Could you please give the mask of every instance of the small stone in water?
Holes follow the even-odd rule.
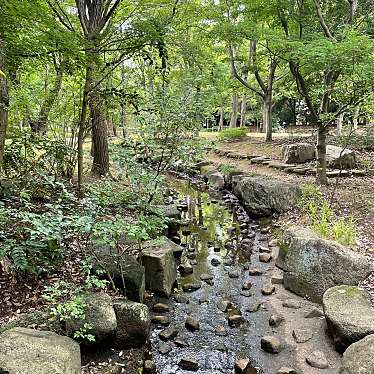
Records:
[[[267,284],[263,286],[261,290],[262,294],[266,296],[273,294],[275,292],[275,288],[274,285],[270,284]]]
[[[198,264],[198,263],[195,259],[191,259],[193,260],[190,260],[190,264],[194,266]]]
[[[221,248],[217,246],[216,246],[213,248],[214,252],[220,252]]]
[[[182,288],[184,292],[192,292],[197,290],[201,288],[201,284],[197,283],[187,283],[183,285]]]
[[[272,255],[268,253],[263,253],[259,255],[259,261],[262,262],[267,263],[271,261],[272,257]]]
[[[181,338],[176,338],[174,342],[176,346],[184,348],[189,346],[189,343],[183,339]]]
[[[249,275],[256,276],[262,275],[263,273],[260,269],[256,268],[250,268],[249,271]]]
[[[269,254],[271,253],[271,249],[267,247],[260,246],[259,248],[259,252],[264,253],[269,253]]]
[[[282,315],[278,314],[273,314],[269,319],[269,325],[273,327],[279,327],[280,324],[284,321],[284,317]]]
[[[210,274],[202,274],[201,273],[200,278],[202,281],[206,281],[214,279],[214,276]]]
[[[232,266],[234,264],[234,260],[229,258],[228,259],[224,259],[223,265],[224,264],[226,266]]]
[[[217,305],[218,309],[222,311],[223,312],[227,312],[232,306],[232,302],[228,300],[220,300]]]
[[[185,322],[185,327],[190,331],[196,331],[200,329],[199,321],[191,317],[187,317],[187,318]]]
[[[178,366],[184,370],[191,371],[197,371],[199,367],[198,362],[195,360],[191,358],[182,358],[179,362]]]
[[[313,333],[311,330],[307,329],[299,329],[297,330],[293,330],[292,335],[296,342],[299,343],[304,343],[308,341],[313,337]]]
[[[246,370],[250,362],[250,360],[246,358],[237,358],[235,361],[235,372],[239,374],[240,373],[246,374]]]
[[[169,328],[162,330],[159,334],[160,339],[164,341],[172,340],[178,335],[178,331],[177,329],[173,327],[169,327]]]
[[[152,317],[152,323],[161,325],[166,326],[168,326],[170,324],[170,320],[169,317],[160,315],[157,315]]]
[[[287,367],[282,367],[277,370],[276,374],[297,374],[297,373],[294,369]]]
[[[287,299],[282,303],[283,307],[294,309],[299,309],[301,307],[301,303],[299,301],[291,299]]]
[[[163,303],[158,303],[153,306],[153,311],[159,313],[164,313],[169,312],[170,309],[169,306]]]
[[[216,258],[214,258],[211,260],[211,264],[214,266],[217,266],[221,264],[220,260]]]
[[[280,353],[282,349],[282,346],[280,341],[277,337],[273,336],[265,336],[261,338],[261,348],[265,351],[269,353]]]
[[[257,302],[249,306],[246,310],[247,311],[251,313],[257,312],[260,308],[262,304],[259,302]]]
[[[250,297],[252,296],[252,292],[249,290],[244,290],[240,292],[240,295],[246,297]]]
[[[322,310],[316,307],[315,307],[309,311],[305,316],[305,318],[319,318],[324,316],[324,314]]]
[[[239,278],[240,274],[241,273],[237,270],[231,270],[230,272],[229,270],[228,276],[231,278]]]
[[[321,369],[324,369],[328,367],[328,362],[323,352],[319,351],[315,351],[310,354],[310,355],[306,357],[306,361],[310,366]]]
[[[283,275],[274,275],[271,279],[271,283],[274,284],[283,284]]]
[[[242,290],[250,290],[252,288],[252,284],[251,282],[247,282],[242,285]]]
[[[233,315],[228,317],[228,322],[229,326],[233,328],[238,327],[244,322],[244,318],[240,315]]]
[[[146,374],[150,374],[155,373],[156,369],[156,365],[155,365],[154,361],[150,360],[145,360],[143,368],[143,373]]]
[[[188,299],[185,295],[179,294],[175,294],[174,297],[175,302],[178,303],[188,303]]]
[[[158,346],[158,351],[162,354],[164,355],[165,354],[169,353],[172,349],[172,348],[169,344],[165,343],[160,343],[159,348]]]

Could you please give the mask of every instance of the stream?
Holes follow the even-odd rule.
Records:
[[[170,188],[176,192],[173,197],[182,209],[182,226],[179,231],[182,245],[185,249],[180,260],[181,264],[193,265],[193,274],[178,273],[178,289],[170,299],[157,298],[155,302],[162,302],[169,306],[170,327],[153,325],[151,335],[153,359],[160,374],[187,373],[193,371],[202,374],[234,373],[235,360],[246,359],[250,362],[245,373],[275,373],[280,364],[287,366],[293,365],[291,351],[287,347],[280,353],[276,355],[276,364],[272,354],[263,351],[260,347],[260,338],[265,335],[272,335],[272,330],[268,322],[272,310],[267,300],[270,296],[264,296],[261,291],[264,284],[269,282],[266,272],[274,268],[274,264],[259,262],[259,250],[266,252],[270,238],[270,221],[259,221],[250,218],[239,203],[236,197],[227,191],[222,193],[208,192],[203,184],[198,185],[185,180],[171,179]],[[160,339],[159,333],[165,329],[174,329],[178,334],[176,338],[165,342]],[[199,322],[199,329],[191,331],[185,327],[185,321],[188,316]],[[262,274],[250,275],[256,267]],[[187,360],[184,365],[179,364],[181,360]],[[197,361],[191,364],[190,359]],[[193,370],[187,370],[192,365]],[[198,368],[193,366],[198,363]]]

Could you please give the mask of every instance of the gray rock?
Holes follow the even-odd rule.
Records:
[[[252,292],[249,290],[242,290],[240,293],[240,295],[246,297],[250,297],[252,296]]]
[[[67,335],[73,337],[75,332],[83,327],[86,323],[91,326],[89,333],[95,336],[95,343],[100,343],[101,341],[109,339],[114,336],[117,326],[116,316],[111,297],[107,294],[102,292],[98,293],[87,293],[82,296],[82,300],[85,305],[85,319],[70,319],[66,321],[66,329]]]
[[[311,330],[307,329],[296,329],[298,330],[293,330],[292,335],[296,342],[297,343],[304,343],[308,341],[313,338],[313,333]]]
[[[201,280],[207,282],[205,281],[213,280],[214,278],[214,276],[210,274],[201,274],[200,278]]]
[[[188,275],[193,273],[193,265],[192,267],[191,262],[187,260],[187,261],[179,265],[178,269],[182,275]]]
[[[219,336],[227,336],[227,332],[224,326],[220,325],[215,328],[215,334]]]
[[[264,177],[245,177],[239,176],[237,177],[233,177],[233,191],[239,198],[249,212],[259,216],[268,216],[274,213],[282,213],[295,206],[298,198],[301,194],[301,190],[297,185]]]
[[[258,276],[263,274],[263,271],[257,268],[250,268],[248,271],[249,275],[254,276]]]
[[[174,340],[174,344],[179,347],[184,348],[188,347],[189,345],[189,343],[185,340],[182,338],[177,338]]]
[[[233,314],[235,315],[230,315],[228,318],[228,323],[231,328],[239,327],[240,325],[244,323],[244,319],[241,315],[237,314]]]
[[[192,292],[196,291],[201,288],[201,284],[199,283],[187,283],[183,285],[182,288],[184,292]]]
[[[171,322],[169,317],[164,315],[156,315],[152,317],[152,323],[159,325],[166,326],[170,325],[170,321]]]
[[[65,336],[61,336],[49,331],[41,331],[17,327],[3,332],[0,336],[0,367],[4,373],[15,374],[49,374],[53,373],[58,374],[81,374],[81,361],[79,344],[73,340]]]
[[[167,354],[172,351],[172,347],[171,345],[167,343],[161,342],[158,347],[158,351],[162,354],[164,355]]]
[[[248,313],[253,313],[257,312],[260,308],[262,304],[260,302],[256,302],[254,303],[247,308],[246,311],[250,312]]]
[[[283,284],[284,279],[283,278],[283,274],[281,275],[276,275],[272,276],[271,281],[272,284]]]
[[[269,283],[270,284],[266,284],[262,287],[261,292],[262,294],[266,296],[269,295],[273,294],[275,292],[275,288],[274,285]]]
[[[305,318],[317,318],[324,317],[324,314],[322,310],[316,307],[313,307],[311,310],[306,313]]]
[[[261,253],[259,256],[259,260],[260,262],[267,263],[271,261],[272,257],[272,255],[268,253]]]
[[[282,345],[280,341],[277,337],[273,336],[265,336],[261,338],[261,348],[265,351],[269,353],[280,353],[282,350]]]
[[[170,311],[170,310],[169,306],[163,303],[156,303],[152,308],[154,312],[159,313],[166,313]]]
[[[174,327],[169,327],[163,330],[159,333],[159,336],[161,340],[166,341],[172,340],[177,337],[178,333],[178,330]]]
[[[301,296],[310,298],[312,301],[321,302],[324,293],[327,289],[341,284],[356,285],[367,277],[373,269],[373,266],[366,257],[355,252],[335,242],[321,238],[310,229],[297,226],[286,230],[284,234],[284,242],[281,247],[280,253],[280,257],[283,257],[284,267],[284,284],[286,288]]]
[[[297,374],[297,371],[291,368],[287,367],[282,367],[277,370],[276,374]]]
[[[243,373],[243,374],[247,373],[247,369],[250,363],[250,360],[247,358],[237,358],[235,361],[234,367],[235,369],[235,373]]]
[[[170,220],[174,220],[179,221],[181,218],[181,213],[176,204],[168,204],[168,205],[164,205],[156,206],[156,208],[160,209],[162,213],[162,215]]]
[[[245,282],[242,286],[242,290],[250,290],[252,287],[252,283],[250,282]]]
[[[143,373],[146,374],[152,374],[156,372],[156,366],[154,362],[155,361],[149,360],[145,360],[144,362],[143,369]]]
[[[353,169],[357,167],[356,157],[355,152],[348,149],[343,150],[343,148],[338,146],[330,145],[326,145],[326,158],[327,166],[331,168],[342,169]]]
[[[279,327],[281,323],[285,320],[283,316],[279,314],[273,314],[275,315],[271,315],[269,319],[269,325],[272,327]]]
[[[155,241],[147,242],[143,245],[143,249],[141,253],[141,261],[145,268],[145,281],[147,289],[160,293],[167,296],[170,296],[172,288],[176,280],[177,273],[176,270],[176,266],[174,256],[174,248],[175,244],[165,237],[161,237]]]
[[[299,301],[292,299],[288,299],[282,302],[282,306],[287,308],[294,309],[298,309],[302,306],[301,305],[300,301]]]
[[[142,346],[146,342],[150,327],[151,319],[148,307],[146,305],[126,300],[119,300],[114,302],[114,308],[117,319],[117,327],[115,339],[114,341],[115,345],[121,349],[128,348],[133,348]]]
[[[228,274],[229,277],[235,279],[235,278],[239,278],[240,276],[240,271],[236,270],[230,270]]]
[[[320,369],[324,369],[328,368],[329,365],[327,360],[323,352],[319,351],[315,351],[310,354],[310,355],[306,357],[306,362],[311,366]]]
[[[212,258],[211,263],[213,266],[219,266],[221,263],[221,261],[217,258]]]
[[[340,370],[338,374],[373,374],[374,370],[374,335],[368,335],[363,339],[349,346],[347,350],[344,353]]]
[[[191,358],[183,358],[179,361],[178,366],[182,369],[188,371],[196,371],[199,369],[199,365],[197,361]]]
[[[351,344],[361,339],[370,334],[374,334],[374,309],[372,308],[368,293],[364,290],[357,287],[349,286],[336,286],[326,291],[323,297],[323,306],[325,315],[329,330],[333,338],[333,340],[338,351],[342,352]]]
[[[210,173],[206,176],[210,185],[215,188],[219,189],[223,189],[225,186],[225,179],[224,174],[218,171],[216,171],[211,173]]]
[[[232,309],[232,302],[228,300],[222,299],[224,300],[220,300],[217,304],[218,309],[222,311],[223,312],[227,312],[231,307]]]
[[[108,246],[97,246],[93,248],[95,255],[93,266],[94,270],[103,269],[106,271],[101,275],[104,277],[108,277],[107,273],[109,273],[116,287],[126,292],[126,296],[131,300],[141,302],[143,301],[145,286],[145,274],[144,267],[136,261],[136,259],[126,254],[121,254]]]
[[[199,321],[189,316],[186,319],[185,323],[185,327],[190,331],[196,331],[200,329]]]
[[[294,164],[303,163],[311,161],[315,159],[315,145],[308,143],[293,143],[295,144],[290,144],[283,146],[282,150],[282,154],[283,162],[287,164]]]

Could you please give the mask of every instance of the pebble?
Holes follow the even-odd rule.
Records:
[[[275,291],[275,289],[274,285],[269,283],[269,284],[264,285],[261,290],[261,293],[266,296],[273,294]]]
[[[188,298],[184,295],[180,294],[175,294],[174,297],[175,302],[178,303],[182,304],[183,303],[187,303],[189,302]]]
[[[211,264],[214,266],[218,266],[222,263],[221,262],[218,258],[214,258],[211,260]]]
[[[255,303],[249,306],[246,310],[247,311],[250,313],[254,313],[258,311],[260,308],[262,304],[259,302],[255,302]]]
[[[173,327],[169,327],[169,328],[162,330],[159,334],[160,339],[164,341],[167,341],[172,340],[178,335],[178,331],[177,329]]]
[[[198,362],[195,360],[191,358],[183,358],[179,361],[178,366],[182,369],[188,371],[197,371],[199,368]]]
[[[250,290],[252,288],[252,284],[251,282],[247,282],[242,285],[242,290]]]
[[[217,305],[218,309],[222,311],[223,312],[227,312],[232,306],[232,302],[228,300],[220,300]]]
[[[276,374],[297,374],[297,373],[294,369],[287,367],[282,367],[277,370]]]
[[[241,273],[237,270],[230,270],[228,274],[229,278],[230,278],[234,279],[239,278],[240,274]]]
[[[153,311],[159,313],[165,313],[169,312],[170,309],[169,306],[163,303],[158,303],[153,306]]]
[[[252,292],[249,290],[242,290],[240,293],[240,295],[246,297],[250,297],[252,296]]]
[[[308,341],[313,337],[313,333],[311,330],[307,329],[296,329],[298,330],[293,330],[292,335],[296,342],[297,343],[304,343]]]
[[[145,360],[144,362],[143,369],[143,373],[146,374],[151,374],[156,372],[156,366],[154,362],[155,361],[149,360]]]
[[[301,303],[299,301],[292,299],[287,299],[282,303],[283,307],[294,309],[299,309],[301,307]]]
[[[247,358],[237,358],[235,361],[235,372],[237,373],[241,373],[245,374],[247,372],[247,368],[250,363],[250,360]]]
[[[248,272],[249,272],[249,275],[254,276],[258,276],[263,274],[263,273],[260,269],[256,268],[250,268]]]
[[[214,276],[210,274],[201,274],[200,277],[201,280],[204,281],[213,280],[214,278]]]
[[[317,318],[324,317],[324,314],[322,310],[316,307],[312,308],[310,311],[306,313],[305,318]]]
[[[228,323],[231,328],[239,327],[244,321],[244,319],[241,315],[235,314],[236,315],[229,316],[228,319]]]
[[[168,353],[172,350],[172,348],[169,344],[165,343],[160,343],[159,348],[158,346],[158,351],[162,354],[164,355]]]
[[[189,316],[188,318],[187,316],[185,323],[185,327],[190,331],[196,331],[200,329],[199,321]]]
[[[280,353],[282,349],[282,346],[280,341],[277,337],[273,336],[265,336],[261,338],[261,348],[265,351],[269,353]]]
[[[166,326],[170,325],[170,318],[166,316],[161,315],[157,315],[152,317],[152,323],[161,325]]]
[[[259,255],[259,260],[260,262],[267,263],[271,261],[272,257],[273,256],[269,253],[263,253]]]
[[[215,334],[219,336],[226,336],[227,334],[227,332],[224,326],[220,325],[218,325],[215,329]]]
[[[310,354],[310,355],[306,357],[306,362],[311,366],[320,369],[324,369],[328,367],[328,362],[323,352],[319,351],[315,351]]]
[[[184,292],[193,292],[201,288],[201,284],[199,283],[187,283],[183,285],[182,288]]]
[[[281,323],[285,320],[283,316],[279,314],[273,314],[275,315],[271,315],[269,319],[269,325],[273,327],[279,327]]]

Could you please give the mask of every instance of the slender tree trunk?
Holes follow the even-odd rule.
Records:
[[[5,54],[2,42],[0,38],[0,173],[2,172],[3,166],[4,149],[8,123],[8,117],[9,97],[7,79],[5,75],[6,71],[5,64]]]
[[[237,124],[238,110],[238,97],[237,93],[234,93],[232,97],[232,110],[230,124],[230,128],[236,128]]]
[[[61,62],[59,66],[56,66],[56,75],[54,83],[52,89],[47,92],[44,100],[41,107],[38,118],[36,122],[33,127],[34,131],[41,134],[45,134],[48,129],[48,123],[49,115],[55,102],[57,99],[61,89],[63,77],[65,69],[65,62]]]
[[[247,98],[245,94],[243,94],[241,103],[240,120],[240,127],[244,127],[245,126],[246,118],[247,102]]]
[[[341,113],[337,119],[337,134],[338,136],[342,134],[343,127],[344,113]]]
[[[222,131],[224,126],[224,109],[222,106],[220,109],[219,129],[219,131]]]
[[[272,93],[268,94],[264,97],[263,106],[263,130],[265,133],[265,141],[268,142],[272,141],[272,109],[273,105],[272,98]]]
[[[316,180],[317,184],[324,185],[328,184],[327,183],[326,168],[326,142],[327,132],[328,132],[325,126],[321,123],[319,123],[317,131],[317,167]]]
[[[353,126],[354,130],[357,130],[358,128],[358,124],[359,114],[360,110],[358,106],[355,111],[355,113],[353,119]]]

